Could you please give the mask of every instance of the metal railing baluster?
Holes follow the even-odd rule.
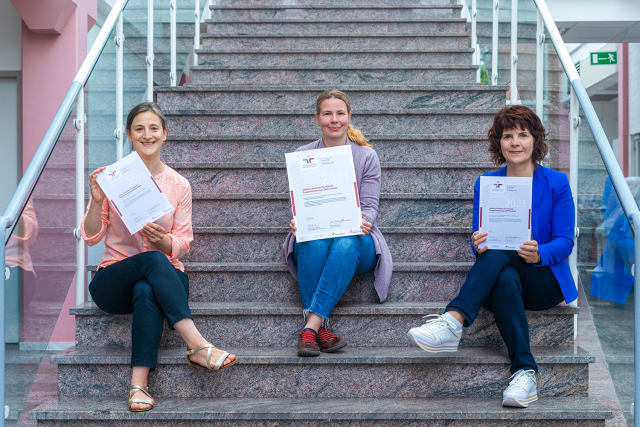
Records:
[[[195,0],[195,28],[194,35],[193,58],[193,65],[196,66],[198,65],[198,56],[196,52],[197,49],[200,49],[200,4],[199,0]]]
[[[480,65],[480,56],[479,47],[477,41],[477,0],[472,0],[471,25],[471,45],[474,50],[473,59],[473,65]],[[476,75],[476,82],[480,84],[481,78],[481,71],[479,66]]]
[[[176,0],[170,0],[170,59],[171,63],[170,76],[170,86],[176,86],[177,82],[176,63],[176,18],[177,10]]]
[[[75,286],[75,304],[78,305],[85,303],[85,245],[80,233],[80,228],[82,220],[84,216],[85,205],[84,192],[84,177],[85,173],[84,166],[84,147],[85,112],[84,99],[85,93],[83,87],[78,94],[76,100],[76,118],[74,122],[74,126],[76,130],[76,228],[75,232],[76,242],[76,263]]]
[[[510,69],[510,100],[512,105],[517,104],[518,99],[517,90],[517,65],[518,57],[517,53],[518,33],[518,0],[512,0],[511,29]]]
[[[124,92],[123,88],[124,72],[124,43],[123,20],[123,12],[120,12],[116,26],[116,38],[115,36],[116,49],[116,128],[114,132],[114,136],[116,140],[116,154],[117,160],[122,159],[123,155],[123,100]]]
[[[153,100],[153,78],[154,58],[153,47],[154,35],[153,0],[148,0],[147,17],[148,20],[147,25],[147,55],[146,59],[147,65],[147,78],[146,97],[147,101],[152,102]]]
[[[491,85],[498,85],[498,53],[499,21],[499,0],[494,0],[493,8],[492,45],[492,72]]]
[[[536,44],[536,113],[540,119],[544,121],[543,115],[544,115],[544,70],[544,43],[545,39],[544,30],[544,25],[541,14],[537,10],[537,21]]]

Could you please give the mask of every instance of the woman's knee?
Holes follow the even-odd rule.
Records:
[[[354,253],[357,251],[359,244],[358,240],[359,236],[346,236],[335,239],[332,243],[331,248],[332,251],[339,251],[345,254]]]
[[[519,274],[516,269],[510,266],[506,266],[499,274],[493,289],[492,295],[507,301],[516,298],[522,298],[522,288]]]

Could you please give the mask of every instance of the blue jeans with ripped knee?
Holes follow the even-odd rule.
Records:
[[[304,313],[313,312],[326,320],[346,290],[354,275],[364,273],[374,269],[377,263],[377,257],[373,240],[369,234],[364,236],[348,236],[330,239],[317,240],[300,243],[296,241],[294,245],[293,259],[297,266],[298,274],[298,283],[304,308]]]

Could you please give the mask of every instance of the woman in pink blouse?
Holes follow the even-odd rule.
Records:
[[[168,319],[169,325],[178,332],[187,344],[186,358],[188,363],[214,370],[229,367],[237,361],[237,357],[214,347],[206,341],[195,327],[188,304],[189,282],[179,258],[188,253],[190,243],[193,239],[191,216],[191,189],[188,181],[161,161],[160,153],[167,135],[166,119],[158,104],[147,102],[134,107],[129,114],[126,123],[127,134],[134,148],[175,210],[155,222],[146,224],[142,230],[131,236],[115,209],[114,211],[96,181],[96,175],[106,168],[101,167],[90,174],[91,197],[86,215],[81,226],[82,237],[90,245],[97,244],[104,236],[106,249],[95,275],[89,286],[93,300],[100,309],[111,314],[133,314],[132,327],[132,379],[128,395],[130,411],[144,411],[152,409],[155,403],[148,390],[147,384],[148,372],[156,368],[158,348],[162,334],[164,317]]]

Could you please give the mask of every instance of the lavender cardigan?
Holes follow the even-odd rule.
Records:
[[[386,242],[376,223],[378,212],[381,178],[381,169],[379,160],[375,151],[371,148],[354,144],[347,138],[346,144],[351,146],[362,213],[367,220],[372,224],[371,235],[374,241],[378,262],[374,270],[375,279],[373,284],[382,303],[386,298],[391,279],[393,266],[391,255]],[[293,277],[297,279],[297,267],[293,260],[293,250],[295,238],[290,231],[283,244],[283,260]],[[300,151],[326,148],[321,139],[296,149]],[[289,209],[291,218],[294,218],[290,200]]]

